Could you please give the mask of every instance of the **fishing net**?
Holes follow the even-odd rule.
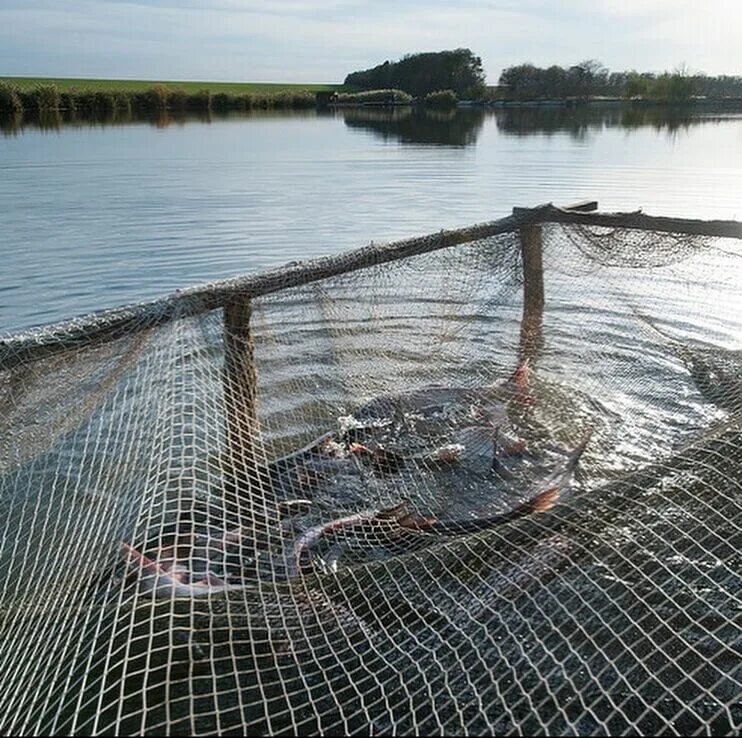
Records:
[[[742,252],[740,241],[624,228],[548,224],[521,235],[516,229],[457,245],[290,286],[255,297],[255,289],[217,288],[13,337],[0,344],[0,728],[3,734],[526,734],[733,734],[740,729],[740,492],[742,464]],[[543,267],[543,307],[537,280]]]

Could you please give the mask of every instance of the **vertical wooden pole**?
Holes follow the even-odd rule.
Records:
[[[255,362],[254,346],[250,325],[252,308],[250,299],[236,297],[224,307],[224,351],[223,388],[226,422],[227,464],[234,477],[234,481],[237,488],[247,485],[256,476],[257,466],[256,450],[257,430],[257,372]]]
[[[523,311],[520,338],[520,360],[535,358],[542,345],[544,298],[543,257],[542,227],[538,225],[527,225],[520,228],[520,239],[523,270],[524,290]]]

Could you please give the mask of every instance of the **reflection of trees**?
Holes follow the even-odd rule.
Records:
[[[461,109],[445,111],[434,111],[418,108],[350,108],[341,110],[347,127],[368,130],[384,139],[404,143],[430,144],[456,146],[466,146],[475,144],[485,118],[485,111],[481,109]]]
[[[657,105],[627,104],[605,105],[512,107],[489,110],[478,108],[462,108],[446,111],[438,111],[407,107],[393,108],[343,108],[336,112],[256,110],[251,112],[206,113],[189,113],[170,111],[155,115],[135,115],[130,110],[90,115],[72,111],[63,112],[51,111],[0,116],[0,135],[12,136],[26,128],[55,131],[65,127],[97,127],[146,123],[161,128],[193,122],[207,123],[213,120],[226,120],[307,118],[341,115],[349,128],[364,129],[388,141],[461,147],[475,144],[486,116],[493,115],[499,131],[504,135],[519,136],[567,133],[578,141],[607,128],[622,128],[629,131],[647,127],[674,135],[704,123],[722,121],[735,114],[735,109],[709,105]]]
[[[697,111],[692,108],[673,106],[669,107],[629,107],[624,110],[621,121],[621,127],[629,129],[635,129],[650,126],[658,130],[665,130],[670,133],[674,133],[682,129],[687,131],[691,126],[711,121],[721,121],[721,116],[699,116]]]
[[[526,136],[544,133],[548,134],[566,132],[575,139],[584,139],[590,130],[597,131],[605,126],[616,125],[616,120],[620,119],[620,111],[613,108],[598,110],[590,106],[581,106],[570,108],[559,106],[555,107],[532,108],[520,107],[499,109],[495,111],[496,123],[499,131],[505,134],[519,136]]]
[[[189,122],[210,123],[214,120],[230,120],[299,117],[303,118],[320,117],[315,111],[309,110],[284,111],[280,110],[257,110],[249,112],[232,112],[220,113],[205,111],[188,113],[176,110],[139,114],[126,110],[84,112],[69,110],[62,113],[58,111],[29,112],[6,116],[0,115],[0,133],[5,136],[16,135],[25,128],[32,128],[42,130],[58,130],[63,127],[84,128],[93,128],[147,123],[157,128],[166,128],[172,125],[181,126]]]
[[[574,138],[579,140],[607,128],[620,128],[631,130],[647,127],[673,134],[699,124],[722,121],[726,117],[718,110],[688,106],[626,105],[596,105],[540,107],[518,107],[498,109],[494,112],[498,130],[505,135],[525,136],[566,132]]]
[[[21,113],[13,113],[6,115],[0,115],[0,132],[2,132],[3,136],[13,136],[18,134],[22,130],[23,114]]]
[[[18,134],[27,126],[33,127],[43,131],[58,131],[61,127],[63,123],[63,119],[59,111],[54,109],[34,113],[30,116],[20,113],[4,116],[0,116],[0,130],[4,136],[13,136]]]
[[[61,128],[62,122],[62,118],[58,110],[54,109],[55,110],[46,110],[39,113],[37,120],[37,125],[41,130],[52,131],[57,131]]]

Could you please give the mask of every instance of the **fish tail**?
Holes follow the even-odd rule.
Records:
[[[521,514],[541,513],[545,512],[552,508],[559,498],[562,491],[556,486],[548,489],[540,493],[515,510],[523,509]]]
[[[460,535],[487,530],[529,515],[533,513],[541,513],[550,510],[560,497],[561,491],[560,486],[552,486],[536,495],[508,512],[490,517],[457,521],[436,521],[426,526],[427,532],[443,535]]]

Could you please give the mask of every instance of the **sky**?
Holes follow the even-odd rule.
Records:
[[[495,84],[503,67],[527,61],[544,67],[553,64],[568,66],[592,57],[613,70],[664,71],[685,64],[690,71],[742,75],[742,0],[419,0],[114,0],[0,0],[0,76],[38,76],[182,80],[340,83],[347,73],[410,53],[468,47],[482,58],[488,83]]]

